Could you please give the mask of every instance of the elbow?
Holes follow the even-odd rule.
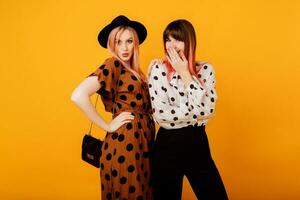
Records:
[[[71,95],[70,100],[76,104],[78,104],[78,103],[80,100],[82,95],[81,92],[80,92],[76,90],[74,90]]]

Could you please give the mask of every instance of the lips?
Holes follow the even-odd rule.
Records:
[[[123,58],[124,57],[128,57],[129,55],[129,53],[122,53]]]

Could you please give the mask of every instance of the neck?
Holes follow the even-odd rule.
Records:
[[[131,67],[131,62],[129,61],[124,62],[129,66]]]

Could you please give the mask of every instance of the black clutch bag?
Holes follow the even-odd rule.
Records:
[[[103,143],[104,142],[99,139],[96,138],[91,135],[91,131],[93,123],[92,121],[90,127],[90,128],[88,133],[84,135],[82,142],[82,151],[81,156],[83,161],[85,161],[90,164],[98,168],[100,167],[100,158],[102,153],[101,148]],[[96,109],[96,107],[99,95],[97,95],[95,106]]]
[[[103,143],[104,142],[96,138],[89,134],[85,134],[84,138],[83,136],[82,147],[82,160],[83,160],[92,165],[98,168],[100,167],[100,159],[101,153],[102,155],[101,148]]]

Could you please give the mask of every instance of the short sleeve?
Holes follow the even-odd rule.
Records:
[[[114,58],[110,58],[105,60],[105,62],[92,73],[87,77],[93,76],[97,76],[98,77],[98,81],[100,85],[100,89],[96,92],[99,94],[103,97],[107,99],[112,99],[113,95],[115,94],[116,90],[117,83],[119,78],[121,69],[121,65],[119,61]]]

